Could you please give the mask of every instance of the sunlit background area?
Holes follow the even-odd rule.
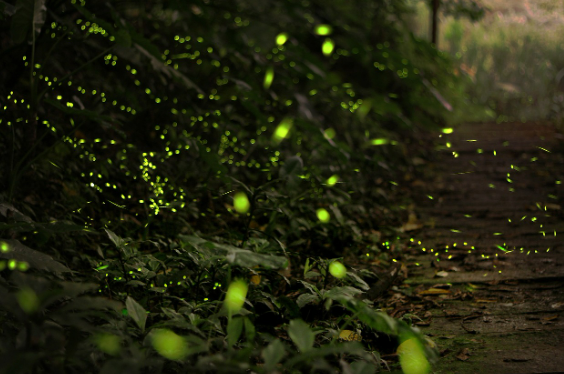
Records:
[[[479,121],[491,118],[501,121],[510,120],[552,120],[561,126],[564,115],[564,2],[560,0],[478,0],[477,4],[484,8],[483,16],[475,22],[462,14],[449,15],[439,10],[438,47],[455,58],[459,75],[466,76],[464,93],[468,95],[468,105],[454,105],[452,121]],[[429,1],[410,0],[417,11],[413,17],[412,30],[418,37],[430,39],[430,14]],[[476,110],[474,105],[483,106],[492,110]],[[459,98],[450,98],[456,102]]]

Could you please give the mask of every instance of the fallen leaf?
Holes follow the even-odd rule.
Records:
[[[467,361],[469,358],[470,354],[470,350],[468,348],[464,348],[460,350],[455,357],[459,360],[462,361]]]
[[[360,335],[350,330],[342,330],[339,335],[339,338],[346,341],[361,341],[362,339]]]
[[[430,289],[419,292],[420,295],[433,295],[450,294],[451,292],[452,291],[443,289],[435,288],[430,288]]]
[[[441,277],[443,278],[448,276],[450,274],[446,271],[440,271],[435,274],[435,277]]]
[[[505,362],[526,362],[531,360],[532,359],[524,358],[507,358],[502,360]]]
[[[408,221],[400,227],[400,231],[402,232],[406,232],[416,230],[422,228],[423,226],[418,220],[416,214],[410,211]]]
[[[261,281],[261,277],[262,276],[254,274],[256,275],[252,275],[250,279],[251,283],[256,284],[254,285],[259,285]]]
[[[497,299],[474,299],[474,302],[479,303],[494,303],[498,301]]]

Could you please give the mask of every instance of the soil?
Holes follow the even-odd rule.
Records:
[[[416,221],[411,219],[413,242],[403,267],[407,277],[403,285],[394,287],[388,312],[395,317],[407,317],[437,344],[441,357],[434,366],[434,374],[459,373],[503,374],[564,373],[564,138],[552,125],[536,123],[465,124],[450,134],[441,134],[437,144],[438,159],[426,166],[430,178],[413,182]]]

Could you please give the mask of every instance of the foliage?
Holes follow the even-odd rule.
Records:
[[[562,34],[562,16],[564,8],[561,2],[550,0],[536,2],[485,0],[486,12],[479,22],[471,22],[453,17],[448,13],[444,14],[440,45],[454,57],[457,62],[459,75],[468,79],[461,81],[460,96],[468,96],[467,105],[474,107],[487,107],[498,121],[527,120],[550,120],[562,124],[564,109],[564,70]],[[459,114],[455,117],[457,121],[479,121],[488,117],[474,109],[465,111],[458,106],[454,105]],[[427,29],[422,23],[418,33],[426,33]],[[425,22],[426,15],[420,12],[421,21]],[[424,10],[423,5],[419,9]]]
[[[362,294],[370,288],[364,278],[375,275],[359,257],[378,256],[384,265],[396,254],[385,252],[381,233],[396,236],[405,204],[401,182],[418,172],[411,161],[424,130],[439,127],[447,106],[439,93],[454,78],[448,75],[449,59],[407,31],[403,17],[409,9],[404,1],[247,1],[134,1],[19,0],[15,3],[0,2],[0,15],[9,21],[0,25],[2,81],[0,136],[7,147],[0,148],[1,198],[0,208],[2,245],[0,337],[1,372],[89,371],[93,367],[102,373],[179,372],[188,365],[196,372],[297,372],[339,369],[344,372],[371,373],[382,363],[369,337],[377,333],[414,339],[428,361],[434,354],[419,331],[376,310]],[[356,329],[365,344],[338,339],[345,327]],[[348,262],[368,269],[356,271]]]

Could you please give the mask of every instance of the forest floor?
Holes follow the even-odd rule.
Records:
[[[406,316],[437,344],[441,356],[434,368],[435,374],[460,373],[503,374],[564,373],[564,205],[564,137],[549,125],[536,123],[465,124],[440,138],[442,144],[437,159],[427,165],[428,178],[413,182],[416,221],[412,219],[414,227],[423,226],[414,233],[413,245],[404,259],[403,271],[407,277],[403,285],[391,288],[388,313],[396,317]]]

